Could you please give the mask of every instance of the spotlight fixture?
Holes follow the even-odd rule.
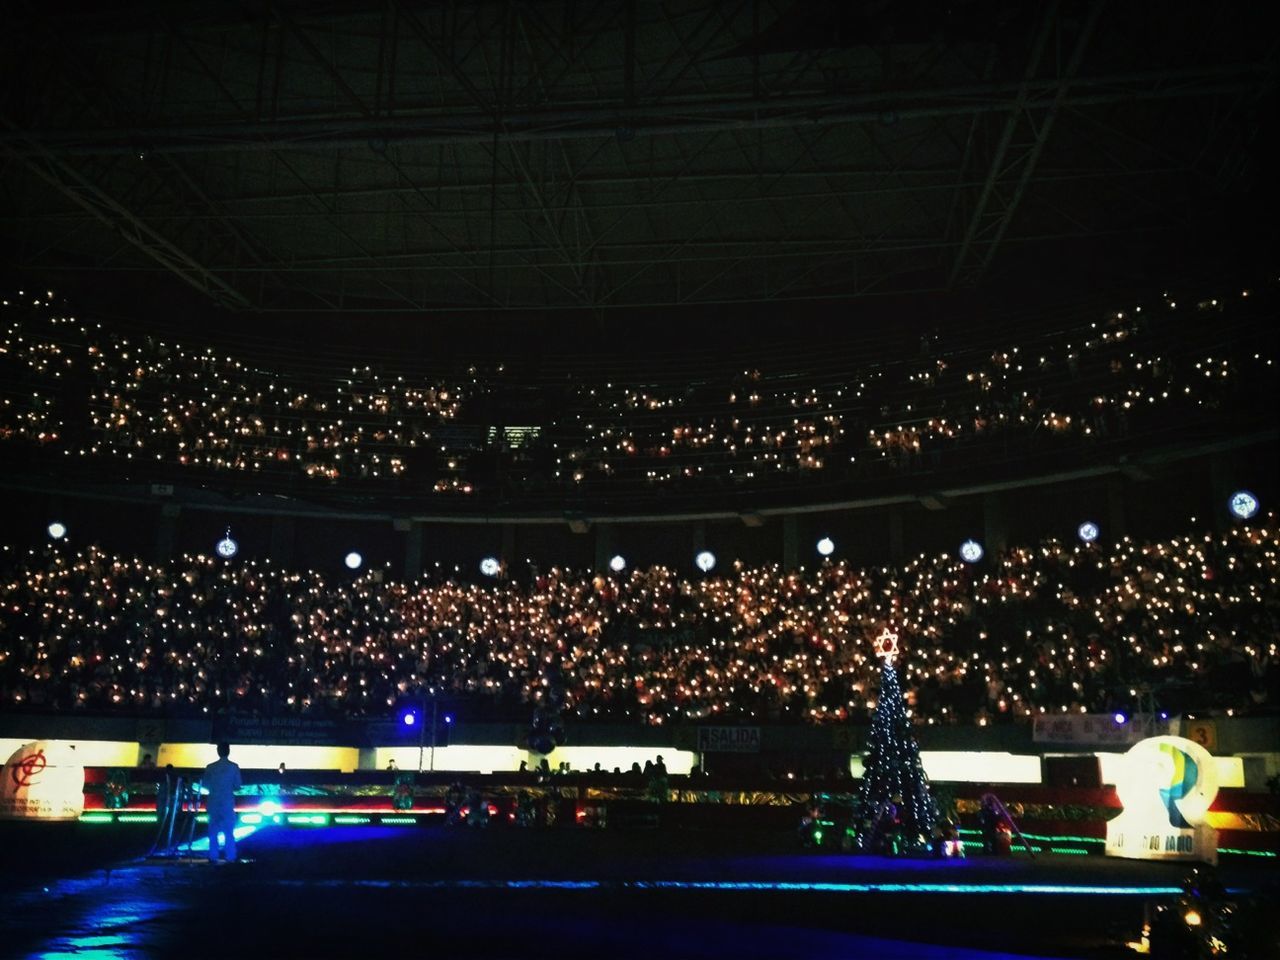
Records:
[[[1251,518],[1258,512],[1259,506],[1258,498],[1248,490],[1241,490],[1232,494],[1229,503],[1229,509],[1234,516],[1242,520],[1247,520]]]
[[[47,529],[48,536],[54,540],[59,540],[65,537],[67,533],[67,527],[59,521],[55,521],[48,524]]]
[[[238,552],[238,542],[231,537],[231,529],[228,525],[224,537],[216,543],[215,550],[220,557],[228,560],[236,556]]]
[[[485,576],[492,577],[496,577],[500,573],[501,565],[497,558],[490,556],[486,556],[480,562],[480,570]]]
[[[1084,521],[1078,526],[1077,533],[1080,540],[1086,544],[1094,542],[1098,539],[1100,532],[1100,528],[1095,522],[1089,521]]]
[[[626,561],[624,557],[620,555],[614,555],[610,560],[608,565],[610,570],[615,573],[621,573],[626,567]]]
[[[963,542],[959,549],[960,556],[966,563],[975,564],[982,560],[985,554],[984,549],[980,543],[972,539]]]
[[[358,570],[362,565],[364,561],[362,555],[356,551],[351,551],[344,557],[344,563],[347,568],[353,571]]]
[[[1128,717],[1126,713],[1122,711],[1117,711],[1114,715],[1114,720],[1117,725],[1122,725],[1126,723],[1128,719]]]
[[[835,547],[833,540],[829,537],[824,537],[817,541],[816,548],[818,553],[824,557],[828,557],[833,554]]]
[[[415,726],[417,722],[417,716],[415,712],[411,711],[406,711],[401,718],[402,724],[407,727]]]
[[[710,572],[716,566],[716,557],[710,550],[703,550],[696,555],[695,562],[698,568],[704,573]]]

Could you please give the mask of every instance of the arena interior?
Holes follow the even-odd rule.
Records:
[[[1112,958],[1280,957],[1280,652],[1275,32],[1264,4],[805,0],[98,1],[0,9],[0,575],[0,955],[44,960],[177,957]]]

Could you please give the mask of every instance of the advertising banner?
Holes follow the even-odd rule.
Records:
[[[698,728],[697,752],[702,753],[759,753],[761,748],[761,732],[760,727],[716,726]]]
[[[1093,746],[1129,745],[1138,742],[1150,728],[1143,717],[1135,717],[1119,723],[1112,714],[1049,714],[1034,717],[1033,741],[1039,743],[1069,744]]]
[[[84,769],[76,756],[74,745],[42,740],[23,745],[11,755],[5,765],[0,783],[0,820],[76,820],[84,810]]]

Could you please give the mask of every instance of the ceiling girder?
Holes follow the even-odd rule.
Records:
[[[1237,63],[1075,78],[1065,94],[1061,76],[1014,84],[989,84],[928,90],[766,100],[713,98],[675,104],[626,106],[612,101],[566,110],[530,111],[504,114],[498,124],[490,114],[401,112],[392,117],[331,117],[69,130],[55,129],[0,131],[0,141],[17,146],[34,140],[63,155],[136,153],[141,145],[149,153],[206,153],[252,151],[307,151],[337,148],[370,148],[370,144],[492,142],[616,138],[623,127],[636,137],[764,129],[820,127],[847,124],[894,124],[914,120],[1010,111],[1012,98],[1027,111],[1240,93],[1270,84],[1275,68],[1267,63]]]
[[[990,263],[1016,213],[1054,126],[1055,121],[1082,62],[1086,49],[1105,4],[1105,0],[1094,0],[1077,37],[1071,57],[1059,76],[1057,90],[1043,115],[1038,117],[1028,109],[1027,90],[1037,71],[1050,35],[1061,23],[1056,2],[1049,6],[1030,59],[1024,84],[1005,124],[990,165],[989,171],[947,281],[948,287],[976,285]]]
[[[16,150],[13,144],[0,144],[0,150],[22,163],[29,171],[152,260],[216,302],[231,309],[248,308],[251,304],[240,292],[180,248],[66,163],[37,144],[30,144],[25,151]],[[9,126],[9,122],[0,117],[0,125]]]

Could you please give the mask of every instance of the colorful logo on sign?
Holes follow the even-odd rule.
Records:
[[[35,781],[38,776],[47,766],[47,761],[43,750],[38,750],[33,754],[27,755],[11,765],[11,776],[15,787],[22,788],[30,787]]]
[[[1160,788],[1159,792],[1169,817],[1170,825],[1181,828],[1188,828],[1192,826],[1183,816],[1177,804],[1192,791],[1199,779],[1199,767],[1193,758],[1185,752],[1169,744],[1159,744],[1160,751],[1170,758],[1172,768],[1170,785]]]
[[[1160,736],[1141,741],[1133,746],[1125,756],[1124,768],[1116,786],[1127,815],[1138,814],[1152,822],[1162,822],[1175,829],[1191,829],[1202,823],[1218,789],[1215,766],[1211,755],[1199,744],[1181,737]]]

